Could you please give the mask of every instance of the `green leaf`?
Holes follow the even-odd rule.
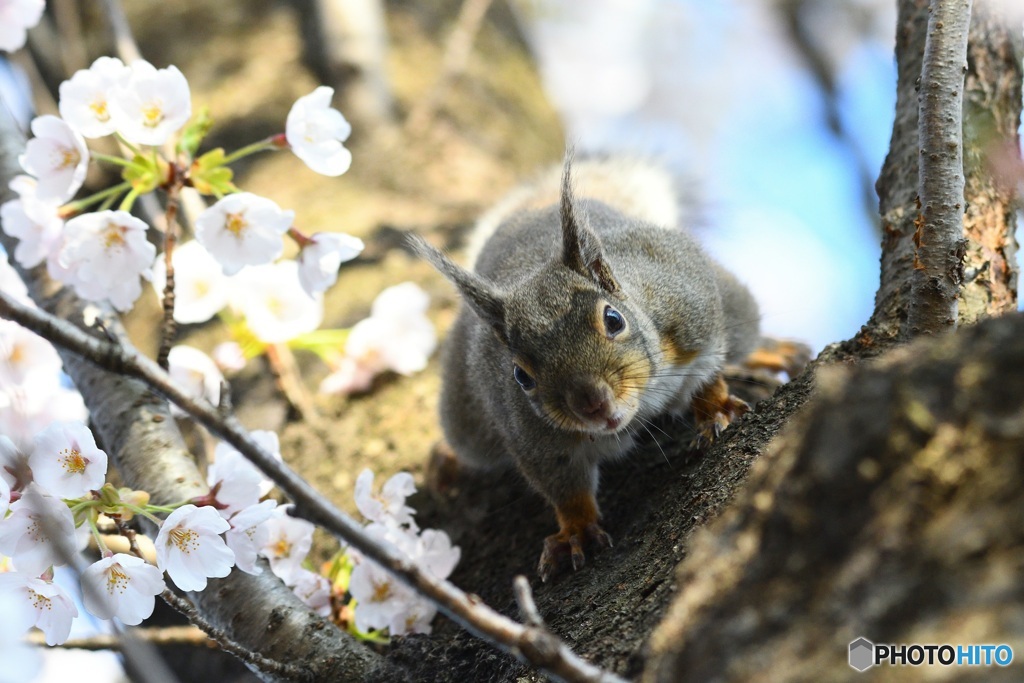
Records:
[[[189,158],[193,158],[197,152],[202,142],[212,127],[213,121],[209,111],[209,107],[203,106],[192,120],[187,124],[182,133],[177,146],[177,150],[186,154]]]
[[[168,173],[168,164],[160,158],[135,155],[129,165],[125,167],[122,173],[122,177],[129,182],[137,195],[141,195],[154,190],[162,185]]]
[[[225,155],[223,148],[217,148],[202,155],[193,162],[190,172],[190,177],[193,187],[202,194],[214,195],[219,197],[239,190],[232,182],[233,176],[233,171],[224,165]]]

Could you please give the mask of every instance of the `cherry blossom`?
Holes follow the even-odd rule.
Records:
[[[311,93],[298,99],[291,108],[286,121],[286,138],[294,153],[312,170],[325,176],[340,176],[349,169],[352,159],[351,152],[341,145],[351,134],[351,126],[339,111],[329,106],[335,90],[321,85]]]
[[[83,137],[60,118],[52,115],[43,115],[34,119],[30,125],[34,137],[26,143],[25,152],[18,158],[23,169],[38,180],[37,195],[40,199],[56,199],[62,201],[72,198],[84,181],[89,165],[89,152]]]
[[[269,528],[263,523],[270,519],[277,505],[275,500],[266,500],[239,511],[230,518],[231,529],[225,534],[226,543],[235,553],[236,566],[244,572],[255,575],[261,574],[263,569],[256,564],[260,551],[266,544],[269,537]]]
[[[119,311],[128,311],[142,291],[139,277],[150,279],[156,249],[146,238],[147,224],[125,211],[108,211],[82,214],[68,221],[65,228],[65,242],[60,254],[60,262],[67,270],[63,281],[73,286],[78,296],[96,302],[107,300]]]
[[[301,286],[312,297],[336,284],[340,264],[356,257],[365,248],[362,240],[343,233],[316,233],[310,237],[311,243],[303,246],[297,258],[299,265],[298,275]]]
[[[454,569],[462,555],[459,546],[453,546],[447,533],[442,530],[430,529],[425,529],[420,534],[410,556],[422,569],[429,572],[439,579],[446,579]]]
[[[11,620],[21,632],[35,626],[43,632],[46,643],[51,646],[61,644],[66,641],[69,635],[73,618],[78,616],[78,611],[70,597],[58,584],[17,571],[0,573],[0,595],[14,597],[13,609],[4,612],[4,620]]]
[[[158,567],[167,572],[172,581],[183,591],[199,591],[205,589],[209,578],[221,578],[228,575],[234,563],[234,554],[220,535],[231,527],[211,506],[198,507],[189,503],[172,512],[162,524],[155,543]]]
[[[82,572],[82,595],[85,608],[92,614],[101,619],[117,618],[126,625],[138,625],[152,614],[155,606],[155,596],[161,593],[165,588],[162,572],[142,559],[129,554],[119,553],[96,561]]]
[[[98,490],[104,483],[108,462],[107,454],[97,447],[94,437],[90,430],[79,422],[54,423],[35,436],[33,450],[29,457],[29,464],[36,482],[46,490],[62,498],[78,498],[93,490]]]
[[[283,236],[291,226],[295,212],[283,210],[272,200],[249,193],[241,192],[226,196],[200,214],[196,221],[195,237],[221,265],[225,274],[234,275],[245,266],[267,264],[279,257],[283,249]]]
[[[172,256],[175,280],[175,296],[174,319],[183,324],[207,322],[228,303],[229,289],[229,282],[220,265],[198,241],[193,240],[177,247]],[[163,258],[158,258],[153,266],[152,284],[158,296],[162,298],[166,282],[166,265]]]
[[[132,72],[120,59],[104,56],[95,60],[89,68],[79,70],[59,86],[59,110],[62,118],[85,138],[96,138],[115,133],[115,122],[110,109],[110,102],[113,90],[117,87],[126,83]]]
[[[299,569],[292,577],[291,587],[296,596],[316,613],[324,617],[329,617],[332,611],[331,600],[331,585],[327,578],[314,572],[304,569]]]
[[[423,369],[437,345],[436,333],[433,325],[425,314],[429,301],[428,295],[414,283],[406,282],[386,289],[374,300],[370,317],[359,322],[352,329],[346,342],[346,356],[336,371],[323,380],[320,387],[321,393],[349,393],[367,390],[374,375],[390,370],[406,376]]]
[[[33,483],[25,489],[21,498],[10,506],[10,515],[0,522],[0,552],[10,557],[16,568],[31,575],[40,575],[51,566],[63,565],[75,552],[74,532],[75,526],[71,511],[63,501],[43,491]]]
[[[208,481],[212,484],[229,478],[246,470],[245,477],[251,472],[258,480],[258,499],[266,496],[274,488],[274,482],[265,476],[255,465],[228,443],[220,442],[216,447],[214,453],[214,462],[210,464],[208,471]],[[278,436],[275,432],[266,430],[254,430],[250,432],[251,438],[265,451],[278,461],[282,461]]]
[[[191,97],[188,82],[182,73],[174,66],[158,69],[145,60],[137,60],[129,65],[130,74],[112,89],[108,103],[110,114],[117,132],[132,143],[150,145],[161,145],[168,141],[171,135],[185,125],[191,115]]]
[[[0,205],[0,219],[5,233],[20,240],[14,250],[14,257],[23,268],[33,268],[47,258],[59,243],[64,224],[58,213],[61,202],[58,198],[42,199],[37,195],[38,181],[30,176],[20,175],[11,180],[9,187],[19,195],[18,199],[10,200]]]
[[[371,521],[384,524],[407,525],[414,529],[416,525],[413,519],[414,509],[405,505],[406,498],[416,492],[412,475],[407,472],[400,472],[394,475],[384,484],[380,493],[373,494],[374,473],[368,468],[363,470],[357,478],[355,486],[355,503],[361,514]]]
[[[353,568],[348,587],[349,592],[356,601],[356,606],[354,612],[356,629],[364,632],[389,628],[404,612],[406,607],[415,602],[415,594],[401,583],[391,574],[372,561],[364,559]]]
[[[225,380],[219,369],[211,358],[198,349],[185,345],[176,345],[170,351],[168,357],[168,371],[172,380],[181,386],[192,397],[205,399],[216,406],[220,402],[221,383]],[[172,412],[180,417],[186,414],[172,404]]]
[[[75,390],[64,388],[56,376],[46,377],[38,373],[32,373],[33,381],[24,385],[15,386],[0,384],[0,434],[6,434],[21,450],[30,451],[34,435],[55,421],[85,421],[87,414],[81,395]]]
[[[7,683],[18,683],[35,680],[41,666],[41,659],[37,649],[24,643],[22,637],[26,628],[22,628],[11,618],[0,619],[0,662],[3,662],[3,671],[0,675],[0,681]],[[17,589],[12,593],[0,592],[0,614],[9,615],[15,614],[21,605]],[[0,566],[0,574],[4,571]]]
[[[289,260],[268,265],[246,268],[236,278],[231,301],[232,307],[244,316],[246,324],[256,337],[264,343],[283,343],[318,328],[323,318],[323,304],[321,295],[312,298],[304,291],[299,283],[296,262]]]
[[[0,387],[15,385],[45,385],[57,382],[62,365],[59,355],[49,342],[12,321],[0,320]]]
[[[268,533],[266,542],[261,549],[260,554],[269,560],[272,571],[287,584],[291,581],[293,575],[301,568],[301,564],[311,548],[314,527],[311,523],[288,515],[287,511],[292,505],[278,507],[271,518],[264,523]]]
[[[31,307],[35,307],[34,303],[28,295],[27,288],[21,278],[10,264],[5,253],[0,253],[0,290],[17,301]],[[5,219],[0,214],[0,221],[5,223]]]
[[[246,359],[242,348],[236,341],[227,341],[221,343],[214,347],[212,354],[212,358],[222,371],[230,373],[239,371],[245,367]]]
[[[28,466],[28,455],[20,450],[9,437],[0,433],[0,478],[7,486],[9,490],[22,490],[31,480],[31,472]],[[0,514],[0,520],[4,515]]]
[[[13,52],[21,48],[25,44],[27,30],[38,24],[45,7],[44,0],[0,0],[0,49],[9,52]]]
[[[219,513],[225,518],[229,518],[237,512],[255,505],[259,501],[262,476],[254,466],[234,449],[226,444],[222,443],[217,446],[215,454],[215,463],[209,467],[207,479],[216,500]]]
[[[8,512],[11,500],[11,487],[6,478],[0,476],[0,519],[4,518]]]

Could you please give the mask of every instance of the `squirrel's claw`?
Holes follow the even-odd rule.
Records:
[[[731,423],[749,411],[750,407],[745,401],[729,393],[728,386],[720,375],[693,398],[693,410],[697,432],[690,444],[691,449],[701,450],[711,445]]]
[[[538,575],[545,584],[549,579],[560,573],[570,562],[574,571],[581,569],[585,563],[585,556],[584,547],[589,546],[595,546],[599,548],[607,548],[613,545],[611,537],[596,523],[591,523],[576,532],[564,530],[545,538],[544,547],[538,566]]]

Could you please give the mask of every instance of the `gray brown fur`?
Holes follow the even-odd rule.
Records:
[[[567,160],[561,205],[511,214],[487,239],[470,273],[424,242],[418,243],[418,251],[459,287],[465,302],[446,342],[440,412],[445,436],[461,462],[483,468],[512,463],[556,508],[582,491],[596,492],[600,461],[627,453],[642,422],[663,413],[688,411],[695,392],[719,375],[724,364],[741,360],[754,348],[759,337],[757,306],[746,287],[706,255],[689,232],[643,222],[594,199],[573,199]],[[623,377],[622,357],[644,358],[636,365],[652,367],[645,390],[622,404],[635,413],[614,432],[561,422],[562,409],[553,417],[543,406],[548,402],[571,404],[591,383],[590,377]],[[626,318],[629,333],[612,339],[595,327],[606,303]],[[513,377],[514,357],[529,365],[538,386],[529,396]],[[664,349],[671,336],[670,347],[696,353],[691,363],[672,368]],[[614,388],[633,384],[606,382]]]

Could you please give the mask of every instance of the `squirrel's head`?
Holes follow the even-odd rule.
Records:
[[[567,159],[563,175],[559,215],[562,236],[561,253],[544,267],[505,291],[455,263],[422,240],[414,240],[415,249],[458,287],[465,301],[511,352],[512,363],[503,377],[494,378],[496,382],[516,382],[539,416],[560,429],[595,434],[613,434],[626,428],[637,412],[658,352],[657,336],[643,333],[650,325],[645,316],[631,306],[619,284],[596,233],[588,226],[586,216],[574,199],[571,184],[571,162]]]

